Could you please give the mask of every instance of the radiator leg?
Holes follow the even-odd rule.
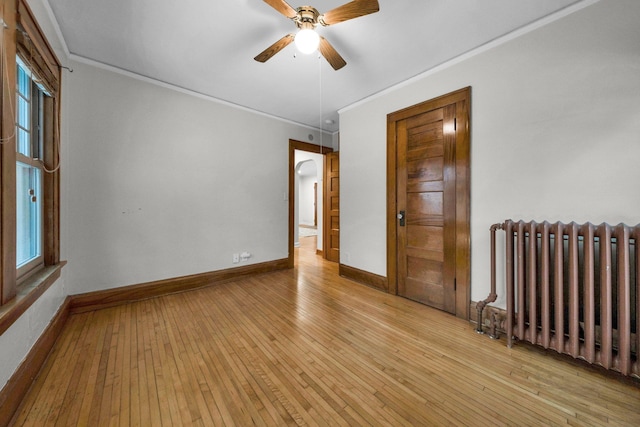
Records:
[[[482,320],[482,316],[484,305],[484,304],[479,303],[477,306],[478,317],[477,318],[477,324],[476,333],[480,334],[484,334],[485,333],[483,329]]]
[[[491,315],[490,325],[490,329],[489,338],[494,339],[499,339],[499,335],[497,331],[497,326],[498,320],[497,315],[494,311]]]

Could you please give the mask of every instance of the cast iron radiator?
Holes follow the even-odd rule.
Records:
[[[618,226],[568,223],[528,222],[507,220],[501,227],[505,232],[507,318],[505,327],[509,348],[514,338],[563,353],[629,376],[640,377],[638,354],[640,347],[640,278],[638,274],[640,226],[632,227],[622,224]]]

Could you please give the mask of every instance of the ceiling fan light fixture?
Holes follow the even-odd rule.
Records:
[[[309,54],[314,52],[318,49],[320,38],[318,34],[313,29],[305,28],[307,29],[302,29],[296,34],[295,39],[295,43],[297,48],[301,53],[305,54]]]
[[[377,12],[379,8],[378,0],[352,0],[321,15],[313,6],[302,6],[295,9],[284,0],[263,0],[281,14],[292,21],[300,31],[296,34],[288,34],[270,46],[254,58],[257,62],[265,62],[294,41],[299,51],[306,54],[310,54],[316,51],[327,60],[334,70],[338,70],[345,66],[346,62],[329,42],[324,37],[320,37],[314,30],[319,24],[325,27]]]

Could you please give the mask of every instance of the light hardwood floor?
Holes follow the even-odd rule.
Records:
[[[471,425],[475,426],[522,425],[640,425],[640,385],[621,380],[521,345],[507,350],[504,338],[496,342],[475,333],[472,324],[447,314],[338,277],[336,264],[324,262],[314,251],[315,237],[303,238],[296,269],[266,274],[253,278],[71,316],[48,361],[14,420],[15,425],[145,426],[214,425]]]

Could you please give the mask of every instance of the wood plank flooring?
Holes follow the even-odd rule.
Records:
[[[473,325],[452,316],[399,297],[392,296],[339,277],[336,264],[327,263],[315,254],[315,237],[303,238],[296,269],[266,274],[239,281],[71,316],[51,355],[13,421],[13,425],[100,426],[160,426],[385,425],[472,425],[476,426],[525,425],[640,425],[640,386],[520,345],[507,350],[504,339],[493,341],[474,332]]]

